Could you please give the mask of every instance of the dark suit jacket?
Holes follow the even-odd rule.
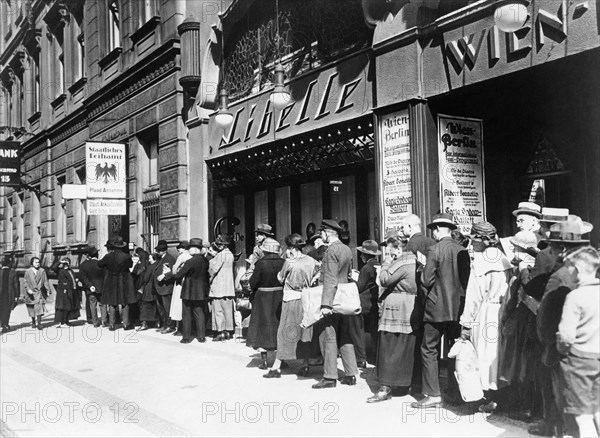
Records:
[[[162,296],[169,295],[173,293],[174,280],[174,276],[166,276],[161,282],[156,278],[163,273],[163,264],[168,263],[169,267],[172,268],[176,261],[176,260],[171,254],[167,252],[163,257],[154,264],[154,284],[155,290],[157,294]]]
[[[465,248],[448,236],[442,239],[427,251],[427,261],[421,277],[422,284],[428,289],[425,305],[424,321],[433,322],[458,321],[461,313],[461,298],[464,298],[470,271],[470,257]]]
[[[176,274],[169,273],[164,276],[167,278],[174,278],[175,282],[183,282],[181,293],[181,299],[186,300],[191,300],[202,301],[207,299],[209,294],[209,278],[208,269],[209,265],[207,260],[202,254],[195,254],[181,266]]]
[[[95,294],[102,294],[103,282],[104,282],[105,270],[98,265],[99,261],[96,259],[88,259],[80,264],[78,277],[84,287],[86,294],[92,293],[90,290],[91,285],[95,287]]]
[[[337,290],[337,285],[341,283],[348,283],[348,275],[351,269],[352,257],[352,253],[349,247],[344,244],[340,241],[336,241],[329,245],[324,255],[321,268],[322,270],[319,282],[323,285],[323,291],[321,307],[332,307],[334,298]]]
[[[250,287],[254,292],[259,288],[264,287],[268,288],[273,287],[280,287],[281,285],[277,277],[278,274],[281,270],[285,262],[286,261],[276,254],[270,253],[265,253],[264,257],[257,261],[255,265],[255,268],[249,280]]]
[[[407,244],[407,249],[413,253],[416,257],[418,251],[425,255],[427,254],[427,250],[432,246],[436,244],[436,241],[420,232],[418,232],[411,236]]]

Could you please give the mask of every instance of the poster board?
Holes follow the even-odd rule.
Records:
[[[86,174],[87,196],[90,200],[91,198],[114,199],[126,199],[126,151],[125,144],[117,143],[95,142],[86,142]]]

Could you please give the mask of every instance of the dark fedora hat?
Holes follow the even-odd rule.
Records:
[[[381,251],[379,250],[379,246],[376,241],[372,240],[366,240],[364,241],[363,241],[361,246],[357,247],[357,251],[367,254],[372,255],[380,255]]]
[[[272,237],[275,235],[272,231],[272,227],[270,225],[266,224],[259,224],[254,231],[255,233],[259,233]]]
[[[154,247],[155,251],[167,251],[168,249],[168,245],[166,241],[167,240],[159,240],[155,248]]]
[[[452,218],[452,215],[445,213],[440,213],[433,216],[432,222],[427,225],[427,228],[432,229],[438,226],[446,227],[452,229],[456,229],[457,227]]]
[[[330,219],[324,219],[319,229],[322,230],[326,229],[330,229],[335,231],[339,233],[342,229],[342,228],[339,224],[339,223],[334,220]]]
[[[200,238],[191,238],[189,242],[188,248],[189,247],[194,247],[200,249],[204,248],[203,247],[203,240]]]
[[[128,245],[127,244],[123,239],[122,237],[117,235],[118,236],[114,236],[110,241],[110,245],[115,248],[123,248]]]
[[[179,249],[183,249],[187,250],[192,245],[187,240],[184,240],[180,241],[176,248]]]

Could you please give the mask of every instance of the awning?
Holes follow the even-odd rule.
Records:
[[[219,189],[225,189],[293,177],[309,173],[354,165],[374,160],[374,137],[371,115],[360,119],[315,131],[306,134],[267,144],[207,161],[215,187]]]

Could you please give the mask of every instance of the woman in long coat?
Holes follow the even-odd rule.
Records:
[[[246,345],[260,351],[261,355],[261,363],[258,369],[267,369],[267,351],[277,350],[277,334],[281,312],[281,307],[283,296],[283,288],[278,279],[278,275],[284,265],[284,261],[280,256],[280,243],[271,238],[266,238],[261,246],[265,256],[256,262],[254,271],[249,281],[252,292],[252,309]]]
[[[381,286],[378,301],[380,314],[378,328],[379,333],[376,366],[377,377],[380,385],[378,392],[368,399],[367,403],[374,403],[390,399],[392,388],[397,387],[407,390],[411,383],[414,362],[416,338],[415,330],[418,326],[418,321],[414,320],[416,315],[415,306],[417,287],[415,278],[416,268],[416,258],[412,252],[408,251],[403,252],[401,237],[390,237],[387,241],[387,245],[391,258],[386,259],[382,265],[379,275],[379,281]]]
[[[125,330],[132,330],[133,328],[129,320],[129,305],[137,302],[137,297],[133,279],[129,269],[133,266],[133,261],[127,250],[127,244],[119,235],[111,240],[110,245],[111,252],[106,255],[99,261],[98,266],[102,268],[106,268],[106,273],[103,285],[103,295],[102,299],[103,303],[109,306],[109,314],[110,330],[115,331],[115,313],[120,304],[122,307],[122,318]]]
[[[234,274],[233,268],[234,264],[234,256],[228,247],[230,243],[229,235],[219,235],[214,243],[213,257],[209,262],[210,287],[209,300],[209,305],[212,317],[212,328],[219,334],[213,338],[213,342],[223,341],[230,338],[230,333],[234,328],[234,301],[235,297]]]
[[[5,255],[0,270],[0,325],[3,333],[10,331],[9,323],[11,313],[19,296],[19,282],[16,270],[13,266],[13,260],[9,257]]]
[[[278,276],[279,282],[284,285],[281,315],[277,332],[277,346],[276,361],[264,378],[279,378],[281,374],[281,368],[284,361],[302,359],[304,363],[299,375],[306,375],[308,368],[313,328],[304,329],[300,326],[303,316],[303,309],[301,301],[302,288],[310,287],[316,268],[316,261],[302,252],[305,243],[300,235],[294,233],[285,238],[287,249],[287,257]]]
[[[460,323],[463,328],[462,338],[470,338],[477,353],[481,385],[489,402],[479,409],[488,412],[495,409],[496,404],[493,400],[494,396],[492,392],[499,389],[498,382],[500,339],[501,333],[499,329],[500,321],[513,270],[511,263],[497,246],[498,240],[495,227],[488,222],[483,221],[472,224],[471,239],[473,250],[473,257],[465,299],[465,307],[460,319]]]
[[[54,261],[52,268],[57,275],[58,281],[56,290],[55,313],[54,322],[58,324],[58,328],[61,328],[63,323],[68,326],[73,326],[69,321],[74,319],[78,319],[80,315],[81,301],[81,291],[77,289],[77,285],[74,274],[70,267],[70,260],[67,256]]]
[[[154,284],[153,277],[155,265],[154,264],[158,256],[155,254],[150,255],[145,250],[139,253],[140,260],[137,267],[137,278],[135,284],[138,294],[142,291],[138,302],[140,310],[140,316],[141,326],[137,328],[137,331],[147,330],[150,324],[156,323],[159,319],[158,308],[154,291]]]
[[[177,321],[177,330],[173,335],[181,335],[183,314],[183,304],[181,295],[183,283],[186,278],[182,278],[174,282],[173,291],[169,316],[172,321]],[[192,258],[192,257],[189,251],[189,242],[184,240],[180,242],[177,248],[179,254],[171,269],[172,274],[175,275],[183,265],[187,261]]]
[[[45,288],[47,296],[51,294],[54,289],[48,279],[45,269],[40,267],[40,258],[34,257],[30,260],[31,266],[26,272],[24,277],[25,283],[25,288],[22,295],[29,315],[32,319],[32,328],[42,329],[41,320],[46,311],[45,305],[46,301],[43,291]]]

